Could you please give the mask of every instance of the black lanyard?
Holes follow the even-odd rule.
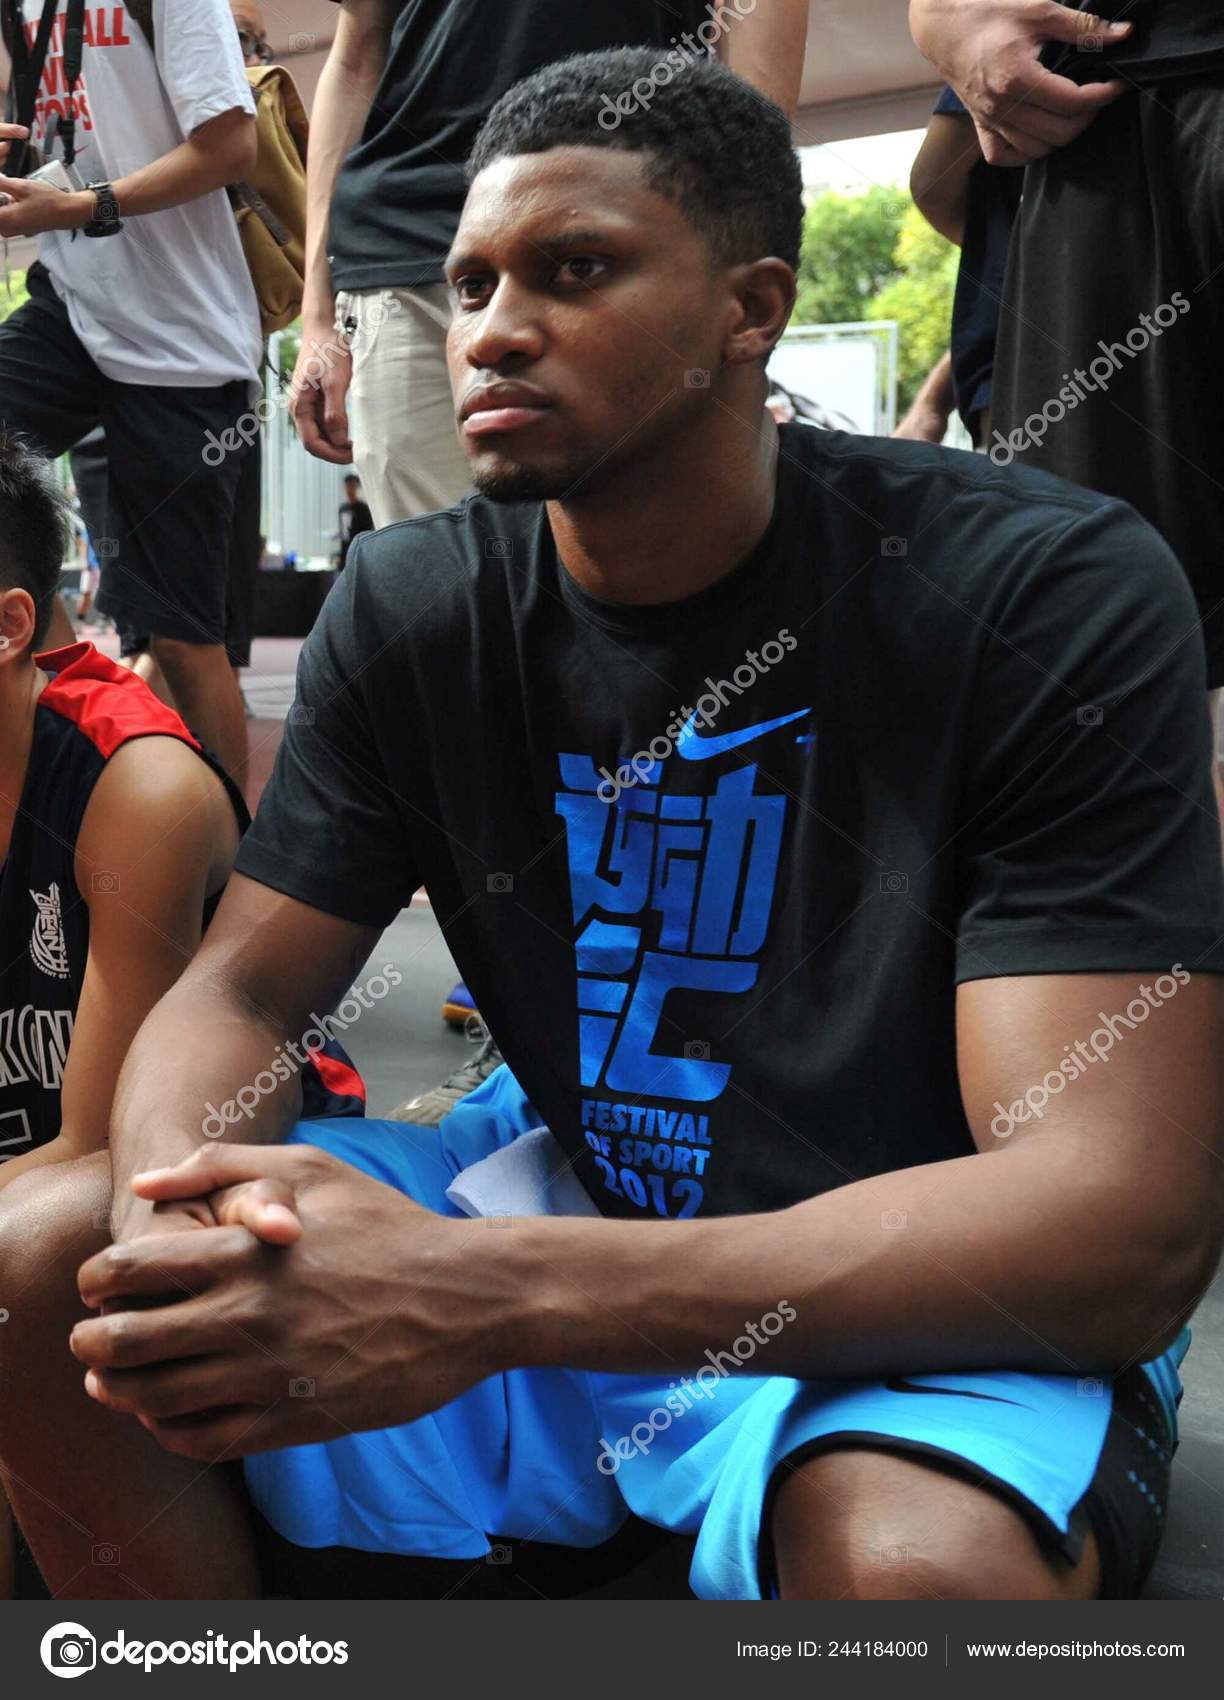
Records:
[[[27,42],[22,0],[5,0],[4,19],[13,66],[9,104],[12,121],[31,129],[39,90],[59,0],[45,0],[33,48]],[[82,70],[85,0],[68,0],[64,35],[65,115],[48,126],[48,151],[55,137],[61,141],[65,165],[71,165],[75,157],[75,121],[72,97]],[[7,168],[9,175],[23,176],[30,142],[22,140],[13,142]]]

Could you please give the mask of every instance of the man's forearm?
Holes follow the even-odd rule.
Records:
[[[341,166],[359,137],[386,60],[388,40],[385,27],[377,28],[378,7],[367,0],[360,8],[346,7],[337,36],[319,80],[312,111],[310,146],[307,165],[306,276],[303,316],[309,325],[331,324],[333,292],[327,249],[330,211]]]
[[[137,217],[184,205],[243,179],[255,161],[255,118],[237,108],[202,125],[192,136],[158,159],[118,180],[113,186],[124,217]]]
[[[777,1214],[666,1224],[550,1218],[515,1221],[510,1233],[489,1236],[479,1255],[511,1261],[527,1299],[512,1347],[517,1361],[630,1373],[690,1373],[740,1340],[742,1367],[755,1374],[859,1377],[990,1366],[1073,1374],[1106,1371],[1162,1350],[1210,1277],[1218,1251],[1218,1207],[1202,1199],[1189,1209],[1175,1198],[1143,1200],[1110,1184],[1066,1138],[1032,1135],[1007,1152],[959,1159],[865,1180]],[[757,1350],[742,1355],[742,1338],[784,1304],[783,1325],[767,1324]]]
[[[301,1113],[300,1060],[305,1054],[276,1018],[254,1009],[223,984],[189,972],[150,1012],[131,1046],[117,1086],[111,1120],[111,1154],[116,1217],[120,1236],[127,1216],[145,1209],[131,1196],[130,1179],[136,1172],[177,1162],[210,1140],[256,1144],[277,1142]]]
[[[718,56],[728,68],[774,101],[791,118],[798,106],[805,53],[808,17],[808,0],[758,0],[754,9],[737,18],[730,8],[724,14],[725,31],[718,43]]]

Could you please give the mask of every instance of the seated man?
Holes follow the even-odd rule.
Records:
[[[229,875],[248,811],[237,788],[176,715],[136,678],[85,643],[35,657],[51,615],[64,552],[66,508],[43,460],[13,439],[0,438],[0,718],[0,1191],[26,1172],[105,1150],[116,1081],[130,1041],[150,1010],[190,961]],[[361,1114],[358,1077],[345,1075],[343,1052],[330,1041],[318,1063],[335,1094],[311,1064],[304,1085],[314,1112]]]
[[[500,100],[474,148],[471,191],[447,268],[457,307],[449,348],[458,419],[479,492],[454,509],[363,536],[302,655],[298,700],[272,782],[202,951],[142,1026],[125,1064],[110,1153],[10,1188],[0,1221],[0,1290],[26,1294],[1,1334],[0,1460],[49,1583],[63,1593],[232,1591],[251,1579],[261,1525],[295,1548],[476,1560],[496,1536],[594,1547],[627,1516],[698,1536],[691,1581],[700,1596],[1061,1598],[1134,1594],[1154,1556],[1165,1506],[1184,1325],[1218,1259],[1222,877],[1204,724],[1186,711],[1204,687],[1188,586],[1162,541],[1123,504],[933,447],[775,425],[765,412],[765,364],[791,313],[802,218],[800,173],[783,114],[720,67],[694,65],[606,126],[606,91],[642,89],[653,56],[629,49],[547,67]],[[289,1090],[265,1098],[233,1142],[200,1140],[201,1105],[231,1096],[353,973],[422,883],[509,1064],[435,1130],[372,1122],[297,1125]],[[87,1227],[114,1176],[114,1245]],[[224,1517],[225,1541],[185,1549],[176,1518],[208,1530]],[[199,1465],[246,1457],[246,1491]],[[102,1539],[124,1556],[103,1574],[88,1553]],[[474,713],[452,714],[457,677]]]

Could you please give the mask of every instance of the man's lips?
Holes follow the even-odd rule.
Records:
[[[467,436],[472,437],[518,430],[537,422],[550,410],[550,404],[542,394],[529,386],[499,383],[480,387],[469,392],[461,407],[462,428]]]

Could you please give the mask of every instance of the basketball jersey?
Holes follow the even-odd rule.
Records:
[[[90,898],[118,888],[118,875],[102,867],[90,871],[91,892],[78,888],[75,864],[77,837],[95,786],[111,757],[128,742],[141,737],[168,735],[184,743],[222,779],[241,834],[250,823],[239,789],[173,710],[167,708],[135,674],[114,664],[86,642],[41,655],[37,664],[51,676],[37,702],[29,760],[8,854],[0,870],[0,1162],[53,1140],[60,1132],[60,1093],[88,959]],[[302,1071],[304,1116],[364,1115],[364,1083],[341,1048],[329,1039]],[[204,926],[210,919],[220,894],[205,905]]]

